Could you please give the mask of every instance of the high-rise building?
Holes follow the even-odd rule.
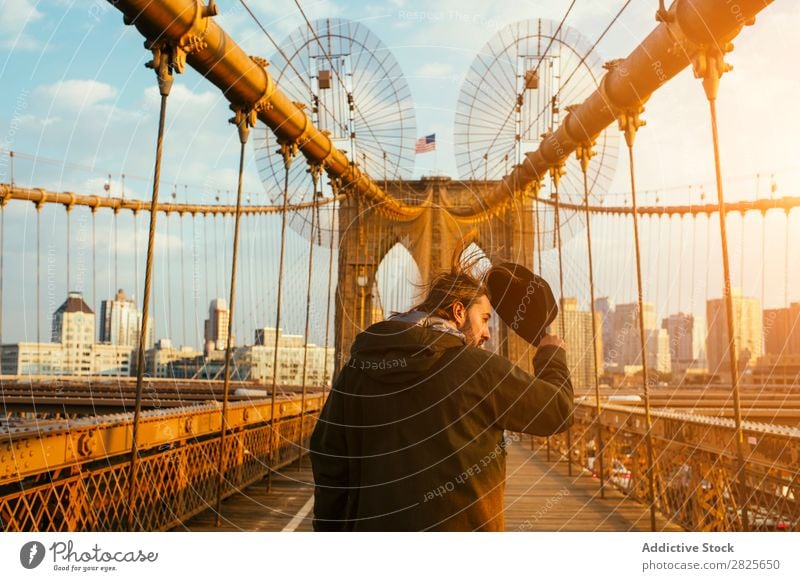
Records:
[[[306,355],[304,336],[284,334],[280,328],[278,334],[278,375],[277,382],[282,385],[298,386],[303,384],[303,361],[306,356],[306,384],[310,386],[319,386],[330,383],[330,379],[334,369],[334,347],[327,348],[309,343]],[[238,348],[234,354],[234,363],[241,377],[266,383],[272,382],[274,365],[275,328],[265,328],[255,330],[255,345]]]
[[[51,343],[20,343],[2,346],[2,373],[14,375],[119,375],[126,376],[130,374],[132,346],[123,345],[95,344],[95,315],[83,299],[81,293],[70,292],[65,302],[57,309],[52,318]]]
[[[69,292],[67,299],[53,314],[51,330],[51,342],[60,343],[75,349],[78,345],[94,344],[95,314],[84,301],[80,292]]]
[[[637,303],[619,304],[614,311],[613,324],[614,329],[609,355],[615,363],[615,370],[624,372],[626,367],[642,367],[642,345],[638,315],[639,311]],[[671,364],[669,348],[669,340],[666,330],[657,328],[656,323],[656,313],[653,305],[649,303],[643,303],[644,312],[645,346],[647,354],[647,369],[664,373],[671,372]]]
[[[765,344],[765,353],[771,355],[800,355],[800,303],[792,303],[789,308],[773,309],[765,309],[763,313],[763,328]]]
[[[762,342],[763,317],[759,299],[743,297],[740,290],[733,288],[731,294],[733,306],[734,334],[736,348],[739,354],[739,360],[740,370],[754,364],[763,353]],[[730,375],[728,352],[729,338],[728,331],[725,298],[708,300],[706,307],[708,324],[707,347],[707,355],[709,372],[713,374]]]
[[[123,290],[119,289],[114,299],[106,300],[101,302],[100,329],[99,342],[115,345],[126,345],[136,348],[138,344],[142,320],[142,315],[134,300],[127,298]],[[152,318],[148,316],[148,328],[146,348],[150,349],[153,345],[154,331]]]
[[[594,386],[594,357],[597,357],[599,375],[603,374],[603,357],[602,324],[600,314],[597,313],[595,322],[596,344],[594,340],[592,330],[592,312],[578,310],[576,299],[565,297],[561,302],[561,307],[556,318],[550,326],[554,333],[561,334],[561,327],[562,319],[564,324],[563,337],[568,346],[567,353],[567,363],[570,370],[573,384],[577,387]]]
[[[615,309],[613,301],[608,297],[599,297],[594,300],[595,311],[601,322],[602,330],[603,352],[603,361],[606,366],[611,366],[615,363],[611,358],[609,353],[611,344],[613,339],[614,330],[613,326]]]
[[[689,369],[700,369],[705,367],[705,354],[703,346],[705,342],[705,322],[703,318],[686,313],[676,313],[662,320],[662,327],[667,333],[669,340],[669,350],[672,369],[673,373],[683,373]]]
[[[212,351],[217,350],[225,350],[227,345],[229,313],[227,302],[223,298],[218,298],[211,301],[209,309],[209,318],[205,320],[205,353],[207,354]]]
[[[146,352],[146,370],[154,377],[164,378],[173,377],[171,373],[173,365],[177,362],[190,360],[195,361],[202,358],[202,354],[196,351],[191,347],[183,346],[179,349],[174,347],[170,339],[162,339],[157,341],[154,347]]]

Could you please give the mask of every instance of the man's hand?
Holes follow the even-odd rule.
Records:
[[[560,347],[566,350],[568,345],[559,337],[555,335],[545,334],[541,339],[538,346],[540,347],[548,345],[552,345],[558,347]]]

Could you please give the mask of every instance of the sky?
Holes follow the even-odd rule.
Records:
[[[121,14],[108,1],[33,0],[0,0],[0,181],[11,181],[6,151],[15,150],[14,177],[16,184],[101,195],[109,173],[111,195],[123,193],[126,197],[149,198],[159,97],[139,31],[123,24]],[[351,19],[367,27],[389,47],[405,75],[414,104],[417,136],[437,133],[437,153],[417,156],[413,174],[457,175],[452,146],[455,110],[464,77],[485,44],[503,28],[519,20],[540,18],[560,21],[570,3],[566,0],[498,2],[467,0],[363,2],[339,0],[301,2],[310,19],[333,17]],[[722,164],[728,200],[768,195],[774,182],[776,195],[800,195],[800,166],[791,136],[800,134],[800,116],[797,112],[800,79],[794,59],[800,52],[800,4],[778,0],[740,34],[728,59],[735,69],[723,77],[719,101]],[[667,203],[698,199],[701,191],[714,200],[713,162],[707,104],[700,84],[687,69],[657,92],[646,105],[647,126],[637,136],[637,184],[644,201]],[[232,201],[236,185],[238,141],[226,102],[216,88],[189,69],[175,81],[169,104],[162,177],[165,196],[174,190],[180,202]],[[4,341],[35,338],[35,212],[30,204],[11,203],[6,210]],[[118,235],[123,238],[122,264],[113,275],[112,217],[98,214],[95,233],[100,250],[95,277],[99,300],[123,284],[135,296],[143,281],[131,266],[142,262],[145,217],[138,217],[138,245],[132,249],[133,218],[120,215]],[[39,301],[49,309],[65,294],[65,259],[62,249],[66,225],[63,210],[45,210],[41,214],[40,269],[51,277],[39,286]],[[655,26],[656,2],[633,1],[596,49],[600,62],[626,56]],[[220,0],[218,22],[248,53],[270,58],[275,50],[238,1]],[[578,1],[565,23],[592,44],[623,4],[623,0]],[[783,302],[786,263],[796,264],[797,255],[786,255],[783,217],[769,220],[766,235],[777,249],[766,268],[768,306]],[[305,24],[292,0],[250,0],[248,4],[274,37],[280,40]],[[201,266],[204,261],[195,245],[187,246],[192,226],[174,219],[169,236],[162,220],[158,250]],[[753,243],[744,237],[737,242],[745,256],[733,274],[760,293],[760,282],[745,273],[760,270],[761,230],[757,222],[752,223]],[[275,260],[260,266],[263,283],[254,278],[251,308],[261,300],[263,322],[242,322],[247,336],[254,326],[268,326]],[[72,216],[72,269],[89,268],[89,214]],[[243,187],[254,203],[266,203],[276,195],[260,178],[254,155],[249,154]],[[296,269],[291,298],[304,297],[302,277],[307,247],[299,236],[289,234],[290,267]],[[620,159],[605,196],[619,203],[629,189],[627,163]],[[249,224],[253,231],[268,229],[251,240],[252,261],[258,260],[257,244],[277,249],[274,224],[266,220]],[[177,290],[187,270],[173,267],[171,288],[157,287],[165,307],[187,303]],[[688,241],[675,230],[665,253],[715,255],[711,245],[687,250]],[[212,265],[219,288],[194,294],[197,305],[225,288],[225,262]],[[287,314],[287,330],[302,333],[302,299]],[[160,321],[156,336],[183,335]],[[73,273],[69,283],[89,293],[89,283]],[[49,318],[40,314],[39,335],[48,336]],[[194,241],[214,243],[206,225]],[[611,255],[629,244],[608,240]],[[663,310],[689,307],[676,297]],[[795,301],[800,280],[788,280]],[[315,340],[320,341],[322,324],[312,325]],[[314,307],[317,324],[324,313],[324,306]],[[327,267],[327,257],[320,248],[318,263]],[[668,272],[653,277],[661,283],[672,276]],[[192,313],[187,326],[200,328]],[[327,271],[314,272],[323,281]],[[586,286],[575,282],[575,293]],[[408,265],[395,269],[406,274]]]

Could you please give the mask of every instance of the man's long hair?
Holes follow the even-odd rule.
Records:
[[[438,274],[427,284],[423,286],[425,299],[410,310],[416,310],[451,321],[454,319],[453,306],[460,302],[465,308],[469,308],[476,300],[483,296],[489,297],[489,291],[485,284],[484,274],[478,271],[478,263],[486,257],[481,251],[475,251],[464,254],[465,248],[469,241],[465,240],[457,246],[452,255],[450,270]]]

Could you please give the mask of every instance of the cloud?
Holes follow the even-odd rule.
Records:
[[[448,77],[453,74],[453,67],[450,63],[432,62],[427,62],[417,69],[416,74],[418,77],[427,78],[435,78]]]
[[[80,110],[117,98],[117,89],[109,84],[93,80],[63,80],[50,85],[40,86],[34,92],[34,97],[43,99],[50,102],[53,108],[72,110]]]
[[[27,30],[33,22],[40,20],[43,16],[31,0],[6,0],[0,4],[0,12],[2,16],[0,20],[0,48],[12,50],[38,50],[41,44],[28,34]]]

